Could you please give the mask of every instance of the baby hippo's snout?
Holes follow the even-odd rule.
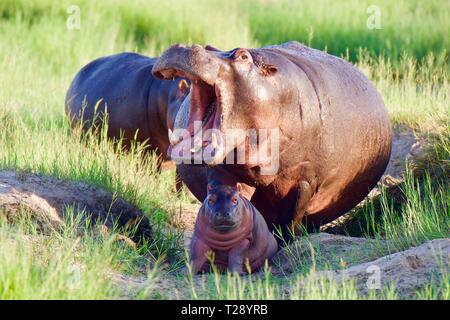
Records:
[[[206,203],[206,213],[209,219],[210,226],[214,229],[221,232],[228,232],[238,227],[242,222],[243,213],[241,209],[242,201],[236,188],[224,185],[214,187],[210,186],[208,188],[208,195]]]

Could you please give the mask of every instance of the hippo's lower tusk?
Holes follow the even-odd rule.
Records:
[[[188,82],[184,79],[183,79],[179,82],[178,86],[179,90],[183,92],[185,92],[189,91],[190,86],[189,86]]]
[[[218,143],[216,134],[214,133],[212,133],[211,139],[211,143],[214,149],[216,149],[218,147]]]
[[[168,132],[169,141],[171,145],[175,145],[180,141],[179,137],[176,136],[170,128],[169,127]]]
[[[199,137],[195,137],[194,142],[194,147],[189,150],[193,153],[194,153],[198,152],[202,147],[202,141]]]

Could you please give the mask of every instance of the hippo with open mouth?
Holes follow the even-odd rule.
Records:
[[[295,42],[255,49],[240,48],[225,52],[209,47],[176,45],[168,49],[154,64],[153,73],[156,77],[166,79],[187,78],[191,84],[189,93],[178,111],[170,137],[169,153],[183,165],[179,166],[182,179],[200,200],[206,196],[197,186],[205,187],[207,180],[205,170],[214,170],[232,177],[238,182],[246,186],[247,196],[270,224],[287,225],[305,223],[307,227],[317,227],[336,218],[352,208],[363,199],[379,180],[389,161],[392,140],[391,125],[381,97],[366,77],[350,63],[338,58]],[[250,150],[269,149],[271,156],[253,157]],[[198,154],[203,162],[209,165],[209,169],[189,164],[196,162]],[[265,139],[258,139],[261,129],[265,130]],[[243,150],[240,158],[237,152]],[[201,129],[202,135],[196,136]]]
[[[314,229],[333,220],[351,209],[365,197],[381,177],[389,161],[392,139],[390,120],[379,93],[365,76],[351,64],[339,58],[294,42],[254,49],[239,48],[224,52],[212,47],[173,45],[156,60],[135,55],[108,57],[78,74],[69,90],[66,103],[69,115],[77,120],[83,96],[88,102],[88,118],[92,116],[96,98],[108,103],[108,109],[114,121],[110,123],[111,136],[117,136],[120,129],[130,136],[139,130],[138,140],[149,139],[153,147],[174,160],[182,180],[200,201],[205,200],[209,174],[220,175],[231,181],[242,185],[242,193],[261,213],[270,229],[277,225],[288,227],[302,225]]]

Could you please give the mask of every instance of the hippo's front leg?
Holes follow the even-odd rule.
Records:
[[[228,269],[232,272],[236,272],[239,274],[243,274],[243,266],[245,261],[244,260],[248,255],[248,250],[250,245],[250,241],[247,239],[245,239],[239,243],[229,251],[228,260]]]
[[[292,224],[296,233],[300,233],[300,227],[303,219],[305,215],[306,208],[313,195],[313,189],[310,183],[304,180],[299,182],[298,187],[298,191],[297,200],[295,206]]]
[[[200,239],[199,238],[195,238],[195,234],[193,240],[192,238],[191,247],[189,261],[192,267],[192,270],[193,274],[197,274],[199,272],[203,270],[203,267],[206,262],[208,258],[208,254],[211,250],[211,248],[207,245]]]

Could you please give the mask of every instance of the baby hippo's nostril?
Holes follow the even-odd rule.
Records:
[[[221,211],[223,212],[219,212],[218,215],[220,218],[226,218],[230,217],[230,213],[227,211]]]

